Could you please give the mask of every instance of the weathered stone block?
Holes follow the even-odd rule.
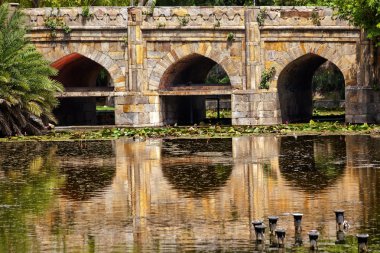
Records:
[[[149,96],[148,99],[149,99],[149,103],[152,104],[159,104],[160,98],[159,100],[159,96]]]
[[[280,122],[282,121],[278,118],[273,117],[269,117],[267,118],[260,118],[259,120],[259,124],[262,125],[274,125],[282,123]]]
[[[137,126],[138,124],[138,117],[139,113],[135,113],[136,112],[132,113],[124,113],[117,115],[115,115],[115,123],[118,125],[126,125]]]
[[[238,94],[240,95],[234,95],[234,102],[238,104],[241,103],[245,103],[249,102],[249,95],[242,95]]]
[[[123,106],[123,111],[126,112],[144,112],[145,110],[144,111],[145,107],[144,104],[128,104]]]
[[[258,123],[256,119],[250,118],[235,118],[237,119],[233,119],[232,123],[235,125],[257,125],[257,123]]]
[[[247,118],[251,116],[251,113],[248,111],[238,112],[240,111],[232,111],[232,118],[236,119],[239,118]]]
[[[239,112],[243,112],[247,111],[248,107],[249,109],[249,104],[244,102],[239,102],[241,103],[234,103],[232,106],[232,110],[235,111]]]
[[[141,64],[143,63],[144,55],[144,50],[143,45],[136,45],[136,64]]]
[[[265,102],[263,105],[263,110],[271,111],[275,111],[278,107],[278,105],[275,101],[271,101],[269,102]]]
[[[150,122],[148,123],[155,125],[159,125],[160,123],[160,113],[158,112],[150,112],[149,115],[149,120]]]

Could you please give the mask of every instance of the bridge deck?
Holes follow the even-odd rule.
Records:
[[[62,98],[67,97],[102,97],[115,96],[114,87],[67,87],[64,92],[56,93],[56,97]]]
[[[159,91],[160,95],[171,96],[192,95],[230,95],[232,92],[231,86],[229,85],[213,84],[194,84],[188,85],[184,84],[180,84],[180,85],[173,86]]]

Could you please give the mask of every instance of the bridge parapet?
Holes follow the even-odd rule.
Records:
[[[59,19],[63,23],[72,29],[99,29],[126,28],[128,24],[128,7],[90,7],[87,14],[85,9],[76,7],[70,8],[42,8],[24,9],[23,11],[26,17],[26,23],[32,30],[47,29],[46,21],[50,19]]]
[[[263,7],[255,8],[253,15],[253,17],[251,13],[251,20],[255,21],[262,20],[261,26],[278,26],[285,27],[287,26],[295,28],[298,26],[305,26],[314,27],[318,30],[318,27],[324,28],[329,26],[335,29],[339,27],[346,27],[351,26],[347,20],[341,19],[335,15],[333,9],[324,7],[309,7],[301,6],[297,7],[281,6],[271,6],[269,7]]]
[[[231,29],[244,29],[245,11],[245,7],[200,7],[195,6],[193,7],[163,7],[151,9],[152,8],[143,8],[142,11],[143,16],[141,29],[158,29],[156,28],[165,29],[216,29],[220,28]]]
[[[331,27],[335,29],[338,27],[350,27],[349,22],[335,16],[332,9],[323,7],[280,7],[276,6],[266,7],[201,7],[194,6],[190,7],[161,7],[157,8],[137,7],[141,12],[141,29],[185,29],[210,28],[215,29],[220,28],[241,29],[245,29],[245,13],[248,12],[247,16],[250,22],[259,22],[261,27],[272,26],[290,27],[305,26],[319,28]],[[26,16],[26,21],[31,29],[39,29],[46,28],[46,21],[50,18],[58,18],[63,21],[66,25],[73,29],[78,28],[89,29],[98,28],[106,29],[119,28],[126,28],[128,25],[128,11],[131,7],[90,7],[88,13],[84,13],[84,9],[79,7],[72,7],[70,8],[42,8],[24,9],[23,11]],[[136,21],[134,16],[132,11],[131,22]]]

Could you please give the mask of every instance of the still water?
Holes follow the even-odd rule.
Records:
[[[199,251],[212,252],[251,251],[255,250],[254,235],[250,222],[257,219],[267,220],[268,215],[280,215],[279,225],[287,230],[286,242],[289,248],[294,242],[293,212],[303,212],[303,242],[308,246],[307,231],[317,228],[321,233],[321,240],[334,240],[336,236],[334,209],[345,209],[345,219],[351,224],[347,236],[362,232],[370,233],[372,246],[380,244],[380,139],[368,136],[301,136],[297,137],[255,136],[226,139],[192,140],[150,140],[143,142],[126,140],[90,142],[0,143],[0,252],[170,252]]]

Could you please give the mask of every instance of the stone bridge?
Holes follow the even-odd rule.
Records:
[[[379,68],[380,53],[366,40],[363,32],[346,21],[336,18],[331,9],[316,7],[164,7],[156,8],[138,7],[91,7],[87,10],[80,8],[42,9],[25,9],[26,19],[30,28],[27,37],[59,72],[55,79],[63,83],[67,91],[57,95],[62,103],[56,113],[63,124],[96,124],[95,105],[99,98],[115,98],[115,124],[134,126],[159,126],[178,123],[189,124],[201,121],[205,115],[205,101],[211,99],[226,99],[231,101],[232,125],[261,125],[310,120],[312,112],[312,92],[311,83],[314,72],[326,61],[333,63],[344,74],[346,123],[380,122],[379,96],[374,84]],[[228,75],[229,82],[225,84],[212,84],[205,81],[211,69],[217,66]],[[262,87],[265,79],[269,79],[269,87]]]

